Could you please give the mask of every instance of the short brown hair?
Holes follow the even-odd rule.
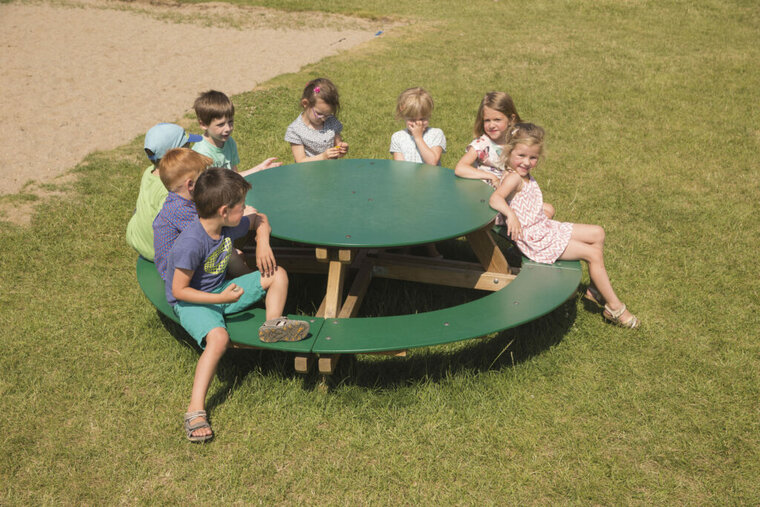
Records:
[[[194,103],[193,107],[199,122],[205,125],[211,124],[215,119],[226,118],[230,119],[234,118],[235,110],[232,102],[227,95],[219,91],[214,90],[210,90],[200,94]]]
[[[194,185],[193,198],[199,218],[210,218],[216,215],[219,208],[225,205],[231,207],[245,201],[246,194],[251,188],[251,184],[244,179],[240,174],[232,170],[214,167],[201,174]]]
[[[434,103],[431,95],[424,89],[420,87],[415,87],[404,90],[398,97],[396,111],[396,115],[398,119],[404,119],[429,118],[432,113],[434,107]]]
[[[195,179],[213,163],[212,159],[188,148],[175,148],[166,152],[158,166],[159,176],[166,189],[173,192],[182,182],[185,178],[192,177]]]

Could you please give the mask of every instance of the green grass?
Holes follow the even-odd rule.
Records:
[[[244,168],[271,156],[290,159],[283,132],[298,112],[297,98],[305,81],[327,74],[340,87],[345,131],[353,157],[387,157],[396,95],[409,85],[428,87],[437,103],[432,124],[445,130],[449,145],[442,163],[453,167],[468,142],[477,105],[483,93],[494,88],[511,92],[522,116],[548,129],[548,157],[535,174],[562,220],[603,224],[608,233],[606,262],[618,294],[645,323],[636,334],[606,325],[598,312],[573,299],[539,321],[485,339],[414,351],[406,358],[361,357],[341,363],[328,393],[320,393],[317,377],[294,375],[289,355],[232,350],[224,359],[208,397],[217,439],[208,446],[191,446],[179,429],[198,355],[181,331],[164,324],[139,291],[134,274],[134,254],[122,239],[145,164],[139,139],[114,151],[89,155],[78,167],[74,195],[45,200],[27,229],[0,222],[0,323],[6,348],[0,357],[1,461],[0,504],[78,503],[497,504],[522,503],[758,504],[760,468],[760,349],[757,338],[759,284],[755,256],[760,237],[757,176],[760,157],[760,51],[757,46],[760,12],[750,1],[552,1],[400,2],[289,0],[245,3],[265,6],[413,20],[367,45],[270,81],[262,88],[236,97],[236,136]],[[466,296],[383,283],[374,285],[366,313],[421,310]],[[309,311],[317,279],[294,282],[292,309]]]

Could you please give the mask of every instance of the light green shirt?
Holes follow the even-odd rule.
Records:
[[[231,169],[240,163],[237,147],[235,141],[230,137],[220,149],[205,139],[193,145],[192,149],[201,154],[210,157],[213,161],[213,167],[217,167]]]
[[[136,209],[127,226],[126,235],[127,243],[137,251],[141,256],[150,261],[154,261],[153,221],[161,209],[168,193],[157,174],[151,174],[155,167],[151,165],[144,172],[141,180],[140,189],[136,204]]]

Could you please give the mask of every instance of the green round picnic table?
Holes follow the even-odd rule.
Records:
[[[273,236],[312,246],[308,247],[280,247],[276,252],[277,261],[291,273],[327,273],[325,296],[314,317],[290,316],[311,321],[311,334],[305,341],[268,344],[259,342],[255,332],[266,316],[259,306],[226,318],[232,344],[286,350],[295,353],[295,371],[307,372],[316,355],[320,374],[331,374],[342,353],[395,353],[409,348],[429,346],[482,336],[533,320],[561,305],[576,290],[582,273],[578,262],[560,261],[552,265],[534,263],[524,260],[520,274],[514,275],[491,235],[491,222],[497,213],[488,206],[491,188],[480,181],[457,178],[452,170],[435,166],[387,160],[348,159],[287,165],[246,176],[253,186],[245,201],[269,216]],[[417,314],[412,307],[407,315],[375,317],[357,317],[362,299],[374,277],[477,289],[491,292],[486,296],[455,307]],[[464,235],[479,262],[428,258],[389,251],[385,248],[429,243]],[[137,276],[145,295],[166,317],[178,321],[164,297],[164,284],[152,263],[138,257]],[[350,270],[354,280],[345,294],[343,285]]]
[[[305,244],[350,248],[394,247],[423,244],[461,236],[484,227],[494,219],[496,212],[487,205],[492,189],[480,181],[458,178],[451,169],[402,161],[363,159],[340,159],[287,165],[246,176],[252,187],[245,202],[268,216],[272,227],[272,236]]]

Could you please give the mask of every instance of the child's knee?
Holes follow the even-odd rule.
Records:
[[[289,282],[288,275],[287,271],[283,268],[278,266],[274,276],[274,280],[273,282],[281,286],[287,287]]]
[[[228,331],[223,327],[216,327],[209,332],[205,338],[206,346],[206,350],[217,351],[224,351],[229,346],[230,342]]]
[[[598,225],[595,226],[595,234],[598,243],[604,243],[606,235],[604,228]]]
[[[589,251],[589,255],[588,262],[594,264],[598,264],[603,263],[603,251],[601,247],[592,246]]]
[[[288,277],[287,271],[281,266],[277,266],[277,267],[273,275],[267,277],[261,276],[261,284],[262,288],[268,291],[272,288],[283,287],[287,288],[289,282]]]

